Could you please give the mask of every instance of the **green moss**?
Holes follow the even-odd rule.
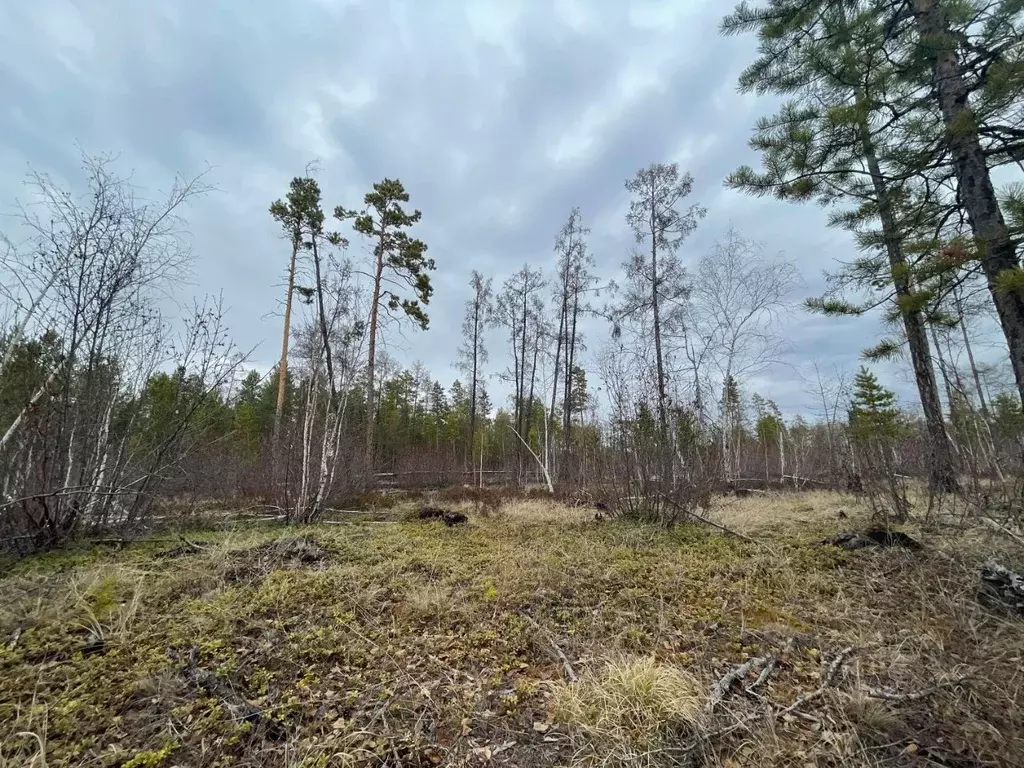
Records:
[[[164,746],[157,750],[144,750],[137,753],[121,765],[121,768],[161,768],[166,765],[166,761],[179,747],[178,742],[168,742]]]
[[[475,743],[501,744],[545,714],[550,683],[564,674],[550,647],[555,641],[585,678],[604,656],[637,654],[692,670],[710,687],[724,663],[777,649],[770,637],[803,632],[819,635],[820,659],[800,650],[777,674],[784,692],[812,681],[847,627],[828,615],[839,595],[876,621],[879,599],[855,592],[865,560],[833,548],[809,546],[823,535],[813,526],[767,533],[772,552],[699,526],[680,526],[671,531],[619,522],[603,525],[524,524],[495,516],[458,532],[427,525],[315,526],[303,531],[332,556],[314,564],[268,562],[260,546],[283,534],[264,530],[225,537],[208,533],[211,549],[196,555],[152,561],[153,547],[79,552],[66,568],[37,569],[0,579],[0,630],[22,629],[17,645],[0,644],[0,743],[47,722],[47,757],[50,767],[147,765],[347,765],[362,768],[426,739],[425,724],[437,730],[428,740],[462,750],[461,721],[468,718]],[[212,673],[237,697],[264,713],[263,725],[243,721],[230,697],[197,688],[189,664]],[[110,638],[100,651],[85,652],[84,617],[101,621]],[[269,720],[280,724],[289,745],[288,756],[260,731]],[[179,735],[173,753],[166,752],[169,722]],[[556,753],[531,752],[541,766]],[[359,739],[373,734],[364,754]],[[134,620],[122,620],[137,601]]]

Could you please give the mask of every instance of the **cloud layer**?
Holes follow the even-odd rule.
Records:
[[[196,292],[223,291],[241,347],[258,345],[255,360],[268,365],[275,355],[281,278],[288,252],[266,210],[310,160],[317,160],[327,205],[356,206],[373,181],[399,176],[424,217],[418,232],[438,264],[429,332],[393,339],[391,350],[401,361],[422,360],[444,382],[454,378],[455,339],[472,268],[501,281],[525,262],[551,265],[553,237],[575,204],[582,208],[602,275],[614,276],[631,243],[625,224],[625,178],[651,161],[677,161],[695,177],[694,199],[710,212],[682,253],[695,262],[730,225],[798,263],[807,283],[794,300],[822,289],[821,271],[854,254],[849,237],[826,229],[822,211],[749,198],[723,189],[721,180],[737,165],[757,162],[745,143],[755,119],[776,104],[735,93],[736,76],[753,55],[753,40],[718,37],[717,23],[726,6],[712,0],[618,3],[555,0],[547,2],[297,0],[293,2],[210,3],[197,0],[38,0],[0,8],[0,80],[8,107],[0,115],[1,203],[13,201],[28,165],[77,184],[78,144],[88,152],[117,151],[140,185],[166,189],[175,173],[194,174],[211,165],[218,190],[188,211],[196,255]],[[855,367],[858,351],[879,332],[875,320],[820,320],[796,310],[786,320],[792,367],[779,366],[756,380],[756,387],[791,413],[815,408],[797,373],[816,359],[824,369]],[[905,376],[892,367],[887,382],[913,399]],[[504,366],[504,352],[494,337],[491,370]],[[593,327],[590,338],[595,349],[604,329]]]

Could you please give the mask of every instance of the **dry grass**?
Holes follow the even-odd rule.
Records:
[[[680,667],[659,662],[652,656],[623,657],[610,660],[583,681],[554,685],[552,700],[555,716],[563,722],[569,723],[588,743],[588,753],[580,758],[606,764],[642,764],[652,762],[656,755],[692,736],[701,713],[704,693],[698,679]]]
[[[755,493],[743,498],[725,497],[716,499],[712,509],[713,519],[741,532],[750,533],[791,530],[796,527],[825,526],[835,530],[840,510],[848,515],[856,525],[871,513],[866,506],[862,506],[854,497],[832,492],[815,492],[801,493]]]
[[[139,544],[120,551],[96,547],[27,559],[0,580],[0,766],[158,768],[486,765],[545,766],[670,766],[692,758],[709,765],[978,766],[1024,764],[1021,624],[978,606],[976,565],[994,550],[1013,568],[1022,556],[983,531],[949,532],[908,527],[927,547],[918,553],[889,550],[847,553],[815,544],[827,534],[868,524],[868,512],[841,495],[803,494],[723,500],[714,519],[761,542],[762,547],[704,527],[684,526],[670,532],[614,521],[594,522],[592,513],[538,500],[508,500],[496,513],[474,514],[474,500],[447,503],[470,513],[470,525],[450,529],[437,522],[326,524],[301,530],[248,529],[188,536],[202,546],[163,557],[172,544]],[[709,715],[705,703],[727,671],[756,658],[772,659],[770,674],[749,694],[757,669],[731,687]],[[781,717],[773,716],[818,687],[841,647],[857,647],[819,697]],[[570,685],[554,646],[581,678]]]

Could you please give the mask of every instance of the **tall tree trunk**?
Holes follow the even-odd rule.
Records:
[[[979,407],[981,414],[980,424],[975,420],[979,437],[992,469],[1001,482],[1004,478],[991,429],[991,418],[984,389],[969,338],[959,292],[956,292],[955,298],[960,318],[960,327],[965,348],[971,369],[972,376],[979,402]]]
[[[528,304],[528,292],[526,286],[526,278],[524,278],[524,285],[522,299],[522,311],[520,327],[521,339],[520,346],[519,379],[517,387],[517,398],[516,429],[520,436],[523,434],[526,417],[526,403],[524,402],[526,386],[526,351]],[[524,462],[523,441],[521,437],[520,443],[517,447],[517,455],[520,478],[523,478]]]
[[[785,441],[784,428],[780,419],[780,425],[778,433],[779,461],[779,465],[780,483],[785,479]]]
[[[989,419],[989,412],[986,398],[980,375],[973,352],[966,325],[966,318],[963,310],[961,298],[957,290],[954,296],[960,320],[960,327],[964,344],[971,370],[976,392],[978,397],[980,410],[986,421]]]
[[[532,425],[533,409],[533,403],[535,387],[537,366],[540,344],[539,328],[535,341],[535,346],[531,370],[529,395],[527,399],[524,423],[524,430],[523,437],[526,442],[528,448],[529,434]],[[548,419],[547,414],[544,419]]]
[[[474,321],[472,339],[473,348],[472,355],[472,370],[470,416],[469,462],[471,473],[474,466],[473,460],[475,437],[478,367],[480,311],[480,296],[478,291],[474,305]]]
[[[659,414],[660,436],[663,443],[666,441],[668,433],[668,425],[666,401],[666,389],[661,338],[661,330],[658,288],[658,274],[656,224],[654,217],[654,209],[652,204],[651,225],[652,305],[656,359],[658,407]]]
[[[567,296],[565,287],[568,279],[567,275],[563,274],[563,289],[560,306],[559,328],[556,340],[556,350],[551,399],[548,418],[554,418],[558,388],[560,381],[561,365],[563,350],[563,340],[565,339],[567,322]],[[563,431],[563,446],[567,452],[567,442],[564,430]]]
[[[941,344],[934,324],[931,328],[931,334],[941,377],[942,377],[947,398],[947,402],[951,415],[955,399],[954,391],[950,379],[946,362],[942,352]]]
[[[325,359],[331,401],[328,405],[330,408],[337,395],[336,383],[334,372],[331,348],[323,295],[323,287],[319,255],[317,239],[316,234],[311,234],[311,245],[314,263],[318,308],[319,324]]]
[[[377,246],[373,293],[371,304],[371,310],[368,343],[368,357],[366,390],[365,451],[367,470],[372,474],[374,466],[375,418],[374,392],[376,342],[381,292],[381,282],[383,270],[383,234]]]
[[[279,363],[278,386],[273,433],[273,441],[276,446],[279,437],[284,405],[287,374],[287,366],[290,336],[290,326],[297,256],[300,244],[300,238],[296,237],[293,240],[293,246],[288,275],[288,282],[284,320],[281,355]]]
[[[519,393],[520,402],[519,407],[519,420],[517,427],[521,435],[523,431],[525,422],[527,405],[523,401],[526,388],[526,355],[528,312],[528,292],[524,284],[521,324],[520,376]]]
[[[578,316],[579,312],[579,291],[578,286],[573,294],[572,301],[571,323],[568,328],[566,353],[565,384],[565,393],[563,436],[565,447],[565,460],[567,464],[571,453],[572,381],[572,373],[575,363],[575,358]]]
[[[935,379],[923,313],[913,306],[909,267],[903,253],[897,224],[889,196],[889,190],[881,171],[868,126],[865,120],[861,125],[862,146],[874,187],[892,279],[909,348],[916,382],[929,436],[929,488],[934,492],[950,492],[956,489],[956,476],[949,437],[944,424],[937,384]],[[863,101],[863,94],[858,94],[858,101]]]
[[[966,209],[971,227],[979,248],[981,262],[1009,349],[1010,358],[1020,396],[1024,403],[1024,293],[1019,289],[1004,291],[999,289],[1000,276],[1005,272],[1019,267],[1019,262],[996,196],[976,126],[976,117],[969,103],[969,94],[946,16],[939,0],[912,0],[913,13],[920,36],[931,49],[933,80],[957,179],[960,201]]]

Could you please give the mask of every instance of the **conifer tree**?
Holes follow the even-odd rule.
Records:
[[[308,237],[309,229],[319,205],[319,189],[314,179],[307,177],[296,177],[291,181],[286,199],[273,202],[270,207],[271,216],[280,224],[291,245],[291,255],[288,272],[281,354],[278,366],[277,398],[274,425],[274,438],[276,442],[279,433],[282,415],[284,409],[293,299],[296,289],[295,281],[299,251],[313,247]]]
[[[930,486],[937,491],[956,487],[952,448],[944,421],[928,338],[924,309],[932,296],[916,283],[904,242],[916,220],[901,206],[916,174],[911,170],[892,172],[901,151],[886,140],[892,128],[892,102],[906,99],[907,88],[885,54],[882,17],[858,0],[778,0],[766,8],[754,8],[743,2],[721,25],[726,35],[755,30],[760,38],[759,58],[740,75],[740,90],[793,94],[777,116],[760,119],[750,145],[762,153],[765,170],[759,173],[745,166],[730,175],[726,185],[757,195],[773,194],[780,200],[815,201],[825,205],[845,204],[830,217],[830,224],[853,230],[867,254],[832,279],[838,284],[870,289],[877,295],[859,305],[832,297],[808,300],[808,308],[829,315],[858,315],[878,306],[891,306],[894,319],[901,321],[930,438]],[[901,344],[887,340],[864,352],[870,358],[895,352]],[[880,224],[880,237],[864,227],[871,220]]]
[[[696,203],[684,211],[677,208],[692,191],[693,179],[689,173],[681,172],[677,163],[651,163],[625,182],[626,189],[633,195],[626,218],[638,245],[644,246],[645,252],[636,252],[625,264],[627,286],[618,305],[612,309],[616,332],[622,322],[640,317],[649,318],[653,329],[656,375],[656,391],[660,432],[663,441],[668,437],[668,376],[663,338],[666,303],[680,303],[687,293],[683,278],[684,272],[677,252],[685,238],[695,230],[698,222],[706,215],[706,208]]]
[[[424,308],[429,302],[433,291],[429,272],[435,269],[434,260],[426,257],[427,246],[423,241],[410,237],[405,230],[420,221],[421,213],[418,209],[409,214],[400,204],[409,202],[409,196],[400,180],[385,178],[364,196],[365,211],[361,213],[338,206],[333,214],[341,221],[353,219],[353,229],[373,241],[372,288],[369,321],[366,392],[367,414],[365,432],[365,449],[368,469],[372,469],[374,442],[374,401],[375,369],[379,326],[382,312],[391,317],[412,319],[423,331],[428,327],[429,319]]]
[[[919,83],[918,97],[930,98],[940,113],[944,130],[939,133],[939,157],[950,165],[955,176],[958,200],[965,211],[975,240],[976,256],[982,266],[1006,340],[1020,396],[1024,403],[1024,275],[1018,255],[1019,242],[1012,237],[990,171],[1005,158],[1019,162],[1024,148],[1024,129],[1020,128],[1021,100],[1024,96],[1024,68],[1020,51],[1024,22],[1024,8],[1018,0],[903,0],[890,3],[891,12],[886,25],[886,38],[911,76],[923,65],[930,76]],[[999,120],[1009,112],[1010,121]],[[986,148],[986,140],[996,146]]]
[[[865,367],[861,367],[854,379],[854,386],[849,409],[849,421],[855,437],[861,439],[884,438],[895,438],[904,430],[901,415],[895,403],[895,394],[881,385],[874,374]]]

